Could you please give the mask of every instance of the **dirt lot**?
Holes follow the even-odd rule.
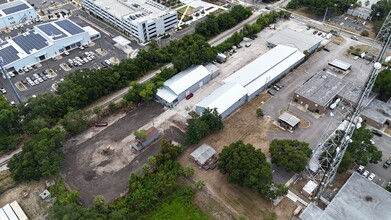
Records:
[[[222,175],[217,169],[205,171],[198,168],[198,166],[189,159],[189,154],[199,145],[189,147],[179,159],[182,165],[186,167],[191,165],[195,170],[194,180],[204,180],[209,194],[215,199],[213,200],[220,203],[217,207],[226,207],[225,213],[232,213],[236,216],[243,215],[250,219],[260,219],[274,211],[278,212],[279,219],[290,219],[284,216],[289,216],[292,211],[289,207],[278,208],[274,208],[271,203],[264,200],[258,195],[245,188],[228,183],[226,176]],[[227,119],[224,122],[225,128],[220,132],[210,135],[199,143],[206,143],[212,146],[217,152],[221,152],[224,146],[236,141],[242,140],[246,143],[252,144],[255,148],[260,149],[264,152],[266,156],[269,156],[268,148],[269,144],[267,134],[272,123],[272,120],[268,118],[262,119],[257,118],[256,114],[256,110],[260,105],[262,101],[266,101],[270,96],[266,94],[262,94],[248,103],[247,103]],[[210,212],[211,207],[213,207],[215,202],[211,202],[212,204],[205,205],[199,204],[201,208],[209,206],[205,211]],[[219,208],[215,208],[215,213],[219,212]],[[210,203],[206,199],[204,203]],[[222,219],[217,217],[215,219]]]
[[[134,172],[139,172],[141,167],[146,161],[149,156],[157,154],[160,150],[158,142],[156,142],[139,154],[132,151],[129,145],[132,133],[151,121],[163,112],[163,107],[159,104],[155,102],[149,102],[130,112],[100,132],[88,131],[69,141],[65,144],[66,154],[64,168],[61,173],[65,181],[70,187],[79,191],[82,202],[86,205],[90,205],[96,195],[103,195],[107,203],[117,197],[127,189],[127,180],[130,174]],[[161,137],[172,139],[176,142],[184,143],[184,135],[178,128],[167,126],[163,131]]]
[[[45,184],[43,180],[39,182],[32,182],[20,184],[11,189],[8,189],[5,193],[1,194],[0,199],[0,207],[1,207],[16,200],[20,205],[25,212],[29,219],[38,219],[47,215],[51,206],[51,203],[41,200],[38,195],[45,189]]]

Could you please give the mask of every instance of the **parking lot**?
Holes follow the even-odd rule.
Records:
[[[112,38],[121,34],[121,33],[107,25],[90,16],[85,12],[80,10],[68,1],[56,1],[57,9],[63,8],[72,11],[72,14],[69,18],[81,27],[90,26],[101,33],[101,38],[95,40],[90,44],[88,48],[80,49],[76,49],[69,51],[69,55],[62,54],[53,59],[49,59],[31,67],[27,72],[15,72],[15,77],[11,78],[12,83],[16,88],[22,102],[26,102],[30,98],[36,95],[48,92],[53,92],[55,87],[54,84],[61,81],[68,74],[80,69],[103,68],[102,61],[109,60],[112,64],[128,57],[126,53],[116,47]],[[11,31],[7,31],[3,30],[1,37],[2,39],[13,37],[32,27],[43,22],[30,23],[29,25],[24,24],[23,27],[17,28]],[[11,102],[18,103],[18,100],[7,80],[0,80],[0,88],[4,88],[7,92],[4,96]],[[134,49],[144,48],[135,41],[130,38],[131,43],[130,46]],[[78,60],[83,65],[71,65],[68,60],[71,59],[74,64],[77,56],[84,61]],[[90,57],[85,54],[86,52],[90,53],[94,53],[94,59],[90,60],[82,59]],[[43,3],[40,1],[29,1],[37,7]],[[27,77],[38,80],[33,82],[34,84],[28,82]],[[45,3],[42,7],[48,9],[49,3]],[[42,73],[45,73],[48,78],[42,77]],[[48,72],[49,69],[55,72]]]

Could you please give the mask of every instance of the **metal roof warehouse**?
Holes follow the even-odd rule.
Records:
[[[322,40],[322,39],[309,34],[298,32],[291,29],[287,28],[275,34],[270,38],[266,41],[269,47],[273,47],[279,44],[297,48],[298,49],[302,52],[306,51],[309,53],[311,53],[316,50],[319,46]]]
[[[190,154],[190,155],[198,164],[202,166],[211,158],[217,153],[212,147],[205,143],[203,144]]]
[[[89,33],[69,19],[64,19],[34,26],[33,30],[30,30],[4,42],[0,43],[0,56],[3,60],[3,65],[6,69],[13,70],[19,70],[29,65],[33,65],[69,50],[87,44],[90,40]]]
[[[299,51],[295,48],[290,47],[282,45],[277,45],[277,46],[253,61],[239,70],[235,73],[223,80],[224,83],[238,83],[244,87],[247,91],[248,98],[246,99],[250,100],[268,87],[272,83],[277,79],[287,73],[296,66],[304,59],[305,55]]]

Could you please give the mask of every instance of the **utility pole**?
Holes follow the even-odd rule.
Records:
[[[327,14],[328,10],[328,7],[327,7],[324,15],[322,23],[324,24]]]
[[[3,78],[7,79],[13,90],[13,91],[15,94],[19,102],[20,103],[21,103],[21,99],[17,91],[10,78],[11,78],[8,73],[4,68],[3,64],[4,62],[2,57],[0,57],[0,70],[3,76]]]
[[[383,46],[378,56],[374,65],[371,70],[369,75],[356,101],[351,108],[348,109],[348,112],[342,125],[343,128],[337,133],[332,126],[328,125],[317,146],[313,151],[313,153],[305,171],[310,179],[318,183],[317,189],[314,191],[315,199],[319,199],[328,185],[333,181],[343,157],[349,144],[352,142],[352,136],[356,128],[361,127],[361,120],[360,115],[365,106],[364,105],[365,100],[366,100],[371,92],[379,71],[381,68],[381,63],[387,49],[390,45],[391,39],[391,10],[387,16],[376,38],[373,42],[373,48],[377,41],[381,41],[384,42]]]

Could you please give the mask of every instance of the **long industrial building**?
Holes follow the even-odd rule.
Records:
[[[291,29],[287,28],[275,34],[270,38],[267,41],[267,46],[270,47],[274,47],[278,45],[283,45],[296,48],[300,51],[304,53],[306,50],[306,53],[311,53],[315,51],[319,46],[322,40],[322,38],[317,37],[313,35],[299,32],[295,31]]]
[[[277,45],[277,46],[242,68],[232,75],[223,80],[224,84],[210,95],[196,105],[196,112],[201,115],[206,108],[216,108],[220,115],[225,118],[247,101],[251,100],[263,91],[275,81],[290,71],[295,67],[302,62],[305,57],[298,49],[282,45]]]
[[[192,93],[214,78],[219,74],[219,69],[212,64],[205,65],[207,66],[197,65],[193,66],[177,74],[171,78],[167,80],[161,88],[159,88],[155,96],[156,99],[163,104],[171,108],[191,93]]]
[[[14,0],[16,1],[12,1],[4,3],[0,5],[0,29],[19,24],[24,22],[28,20],[36,19],[37,15],[35,10],[31,5],[24,1],[20,0]]]
[[[288,72],[304,60],[305,56],[302,52],[301,53],[298,49],[282,45],[278,45],[266,53],[242,68],[232,75],[223,80],[224,83],[238,83],[246,89],[247,93],[247,100],[250,100],[263,91],[271,84],[276,80]]]
[[[147,41],[153,38],[164,34],[176,26],[178,22],[177,12],[166,7],[153,0],[82,0],[82,5],[85,9],[87,11],[101,18],[116,27],[120,28],[126,33],[135,37],[142,43]]]
[[[69,50],[79,47],[86,44],[90,41],[90,37],[89,32],[85,30],[70,20],[68,18],[34,26],[33,30],[30,30],[4,42],[0,43],[0,56],[2,59],[4,68],[8,70],[20,70],[29,65],[33,65]]]

